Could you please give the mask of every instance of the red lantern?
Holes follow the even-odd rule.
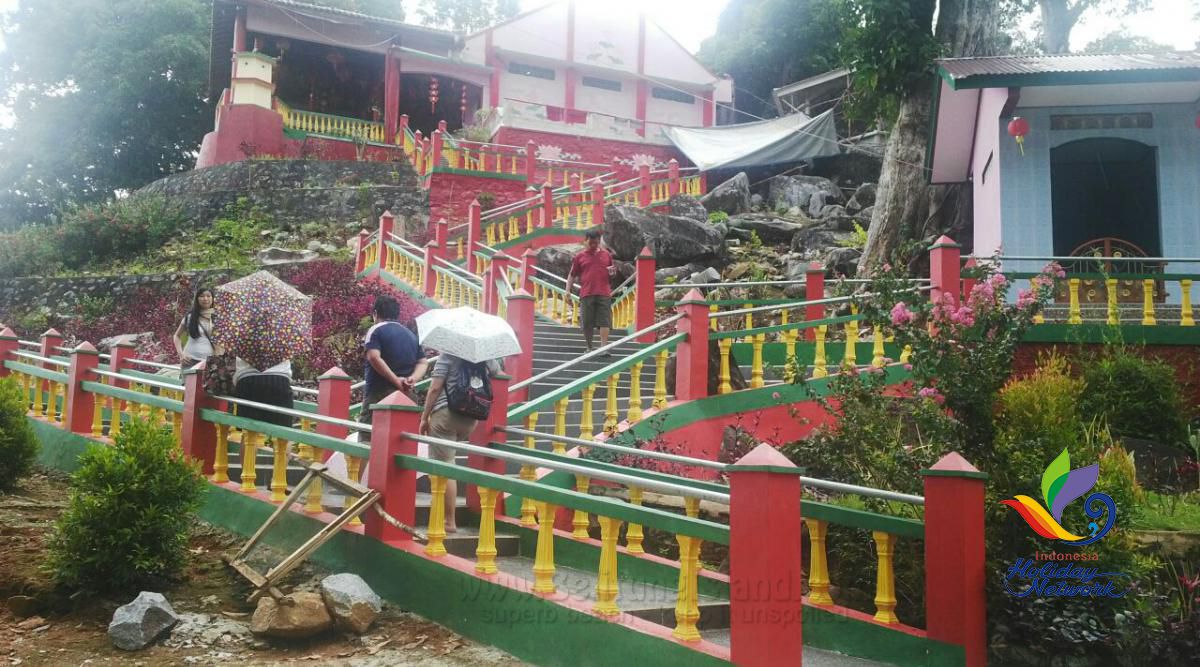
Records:
[[[1024,138],[1029,132],[1030,127],[1028,120],[1022,117],[1015,117],[1008,123],[1008,133],[1015,138],[1022,155],[1024,154],[1023,149]]]
[[[1197,129],[1200,129],[1200,112],[1198,112],[1195,121],[1195,125]]]
[[[430,77],[429,94],[429,100],[431,104],[431,112],[434,112],[439,98],[439,84],[436,77]]]

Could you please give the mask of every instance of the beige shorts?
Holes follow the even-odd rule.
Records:
[[[457,414],[444,407],[433,412],[430,416],[430,433],[432,437],[461,442],[469,442],[471,435],[478,424],[477,420]],[[429,456],[436,460],[448,463],[454,463],[456,451],[451,448],[440,445],[429,444]]]

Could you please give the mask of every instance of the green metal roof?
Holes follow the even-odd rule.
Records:
[[[1200,51],[1146,54],[1076,54],[1025,56],[999,56],[939,59],[936,63],[939,75],[953,89],[1064,85],[1075,85],[1175,81],[1200,81]]]

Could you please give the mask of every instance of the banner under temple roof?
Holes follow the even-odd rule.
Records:
[[[723,168],[742,168],[794,162],[806,159],[836,155],[842,152],[837,139],[832,110],[811,118],[800,112],[775,119],[742,124],[703,128],[666,127],[663,133],[702,171]]]

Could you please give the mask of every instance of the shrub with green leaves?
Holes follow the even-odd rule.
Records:
[[[1183,446],[1188,440],[1187,428],[1188,422],[1187,407],[1173,368],[1163,361],[1144,358],[1121,348],[1112,348],[1109,354],[1082,364],[1082,375],[1087,387],[1079,406],[1085,419],[1103,419],[1114,434],[1148,439],[1171,445]]]
[[[713,211],[708,214],[708,222],[712,224],[724,223],[728,221],[729,217],[728,213],[724,211]]]
[[[47,568],[61,585],[98,592],[130,592],[150,586],[177,572],[184,562],[190,526],[206,485],[197,463],[186,459],[169,431],[137,419],[123,428],[114,445],[90,447],[80,458],[80,467],[74,475],[68,508],[59,521],[51,539]]]
[[[1067,361],[1059,355],[1049,355],[1041,358],[1035,371],[1026,377],[1010,380],[997,395],[996,406],[997,433],[993,455],[995,464],[992,468],[996,483],[1005,489],[1019,483],[1039,479],[1046,466],[1064,449],[1069,449],[1074,460],[1094,459],[1100,451],[1084,447],[1085,423],[1078,413],[1078,405],[1084,390],[1084,382],[1071,376]]]
[[[26,400],[20,384],[12,377],[0,379],[0,491],[6,491],[14,488],[18,480],[29,472],[37,454],[39,445],[32,428],[26,418]]]

